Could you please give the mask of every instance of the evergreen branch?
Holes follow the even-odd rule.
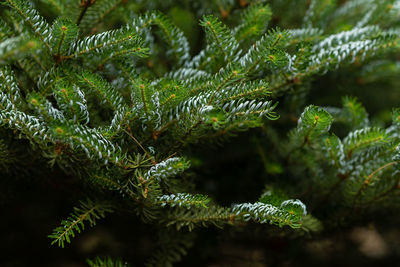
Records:
[[[140,119],[143,125],[143,129],[149,130],[154,135],[154,130],[162,125],[162,115],[163,117],[161,106],[160,92],[156,90],[156,87],[151,84],[140,79],[139,79],[134,82],[132,87],[131,96],[135,111],[135,115]]]
[[[161,162],[150,168],[150,169],[144,176],[145,180],[149,181],[150,180],[156,179],[157,181],[161,181],[166,179],[170,177],[173,177],[182,172],[190,166],[190,163],[183,158],[173,157]]]
[[[311,0],[311,2],[303,20],[303,25],[307,27],[311,27],[313,26],[315,21],[317,21],[321,24],[324,24],[323,20],[325,16],[326,17],[330,10],[333,10],[336,4],[336,3],[333,2],[329,0]]]
[[[389,17],[391,16],[387,13],[391,13],[394,1],[390,0],[385,1],[381,1],[367,0],[363,1],[357,0],[353,0],[345,4],[336,10],[332,17],[333,23],[338,23],[337,19],[338,20],[343,20],[344,18],[351,19],[355,27],[359,28],[364,26],[368,24],[375,24],[381,21],[385,17]]]
[[[288,34],[290,37],[286,42],[286,46],[298,44],[304,42],[313,42],[317,41],[321,39],[323,35],[323,31],[321,29],[317,28],[312,28],[306,27],[308,28],[303,28],[288,30]]]
[[[64,116],[59,110],[54,108],[50,101],[49,101],[41,95],[37,93],[31,93],[27,95],[27,101],[30,106],[34,109],[35,109],[39,116],[43,118],[44,118],[44,120],[50,123],[54,121],[60,122],[64,122],[65,120]]]
[[[131,35],[117,39],[112,40],[107,42],[102,42],[98,44],[97,43],[101,41],[99,40],[104,40],[111,39],[110,35],[112,34],[108,32],[106,32],[96,35],[92,35],[91,37],[87,37],[81,41],[78,41],[75,46],[76,53],[63,57],[63,59],[75,58],[92,52],[101,51],[101,49],[114,47],[132,39]]]
[[[281,48],[285,42],[288,36],[288,31],[281,31],[278,29],[269,31],[250,47],[246,54],[241,57],[239,63],[243,70],[244,68],[244,75],[247,76],[262,66],[261,62],[266,61],[272,61],[280,64],[277,65],[286,65],[287,57],[283,52]]]
[[[278,79],[270,83],[271,85],[270,89],[273,93],[275,95],[287,89],[292,85],[301,83],[301,81],[318,73],[324,73],[331,69],[338,68],[340,64],[347,62],[353,63],[357,61],[365,60],[367,57],[371,57],[378,51],[383,51],[391,49],[398,48],[398,43],[396,40],[398,33],[387,32],[383,32],[377,37],[373,39],[367,39],[359,41],[352,41],[335,47],[331,47],[327,49],[322,49],[314,53],[309,56],[307,65],[304,70],[299,72],[297,71],[289,76],[283,75],[284,79]]]
[[[56,54],[52,55],[56,58],[56,60],[60,61],[62,57],[75,42],[78,36],[78,26],[67,19],[57,19],[53,24],[51,28],[52,36],[50,43],[52,47],[52,51]]]
[[[80,29],[81,29],[85,32],[91,33],[95,31],[96,26],[97,26],[102,22],[104,21],[105,17],[113,12],[120,4],[125,2],[125,0],[98,0],[89,8],[88,8],[80,23]]]
[[[360,28],[357,27],[351,30],[347,31],[343,31],[336,34],[329,35],[329,36],[317,43],[312,48],[314,52],[323,49],[328,49],[333,47],[340,46],[346,43],[363,40],[376,38],[382,32],[378,26],[368,26]]]
[[[62,80],[65,80],[65,76],[66,76],[64,72],[66,70],[60,66],[60,67],[56,68],[52,68],[48,70],[44,69],[42,74],[39,78],[36,84],[38,89],[43,96],[47,96],[55,86],[56,84],[61,83]],[[70,72],[70,70],[66,71]]]
[[[143,105],[144,111],[147,117],[151,117],[149,115],[149,110],[147,106],[147,101],[145,93],[145,85],[143,84],[141,84],[139,85],[141,98]]]
[[[199,70],[202,70],[213,69],[213,62],[218,68],[218,69],[222,66],[216,62],[220,53],[217,53],[217,51],[213,51],[213,48],[210,46],[206,46],[206,48],[200,51],[199,54],[192,58],[192,60],[187,62],[185,65],[186,68],[195,68]]]
[[[210,123],[216,125],[212,128],[219,130],[208,136],[207,137],[211,139],[211,140],[221,138],[227,138],[235,135],[235,133],[245,131],[251,128],[259,127],[262,126],[262,121],[258,119],[260,118],[237,117],[234,121],[234,122],[227,123],[223,122],[221,127],[218,123],[218,120],[214,122],[214,121],[216,117],[212,118],[212,123]]]
[[[51,52],[51,48],[49,44],[49,39],[51,38],[50,27],[48,24],[31,5],[29,1],[19,0],[6,0],[9,5],[18,13],[31,28],[34,33],[38,36],[45,46],[49,52]]]
[[[117,136],[120,132],[125,131],[126,133],[126,128],[130,129],[129,128],[129,123],[135,120],[134,112],[130,109],[126,108],[121,108],[123,109],[116,110],[113,118],[109,127],[107,127],[103,133],[104,136],[110,140]]]
[[[64,1],[62,0],[41,0],[42,3],[47,4],[51,8],[55,9],[56,12],[54,13],[63,15],[63,14],[65,10]]]
[[[205,17],[202,25],[203,27],[207,27],[207,28],[212,35],[217,46],[222,53],[225,57],[225,58],[229,63],[229,59],[228,56],[220,39],[222,36],[222,34],[217,34],[215,27],[216,26],[213,26],[211,21],[209,20],[214,17],[207,18]],[[214,18],[214,21],[212,21],[216,24],[217,22],[219,27],[220,26],[220,22],[219,24]]]
[[[71,86],[62,84],[58,84],[53,92],[53,93],[58,105],[65,115],[75,123],[81,123],[88,124],[89,120],[89,114],[85,97],[84,93],[76,86]]]
[[[139,48],[141,43],[139,35],[140,31],[149,25],[151,21],[151,16],[146,16],[138,18],[131,23],[119,29],[104,32],[86,37],[81,40],[77,41],[74,46],[71,47],[69,51],[69,55],[63,57],[62,59],[70,59],[79,57],[84,56],[88,54],[95,53],[99,55],[108,54],[122,47],[128,49],[137,46]]]
[[[364,181],[361,186],[356,193],[353,200],[353,210],[356,206],[357,200],[360,198],[362,193],[372,184],[373,184],[373,179],[376,174],[385,169],[399,163],[399,161],[395,161],[386,164],[378,168],[372,172],[372,173],[365,177]],[[395,183],[389,190],[381,194],[374,197],[374,201],[382,197],[392,191],[396,189],[398,189],[398,183]]]
[[[183,80],[186,86],[193,82],[199,82],[203,80],[204,79],[211,78],[210,74],[204,71],[192,68],[189,68],[183,67],[174,71],[168,72],[170,73],[165,74],[165,77],[170,78],[176,80]]]
[[[266,28],[266,26],[272,15],[271,9],[268,5],[256,4],[252,4],[242,13],[241,20],[240,24],[234,30],[236,38],[239,42],[243,41],[252,37],[257,36],[264,32]]]
[[[123,109],[126,105],[122,97],[118,91],[110,85],[107,81],[103,80],[100,76],[94,74],[87,71],[85,71],[80,75],[78,75],[79,83],[83,86],[88,88],[94,92],[107,102],[108,104],[114,111]]]
[[[342,142],[336,135],[332,134],[327,137],[324,142],[324,148],[328,153],[328,158],[330,158],[331,159],[334,166],[339,169],[339,168],[343,167],[345,160],[345,156],[343,144]]]
[[[306,215],[305,205],[298,200],[289,200],[282,202],[279,208],[274,206],[270,204],[266,204],[259,202],[252,204],[251,203],[237,204],[233,206],[232,210],[237,216],[242,217],[246,221],[251,219],[257,222],[275,224],[281,227],[287,225],[293,228],[297,228],[301,227],[301,218]]]
[[[48,127],[40,120],[36,117],[28,115],[23,112],[16,110],[16,108],[8,98],[0,91],[0,106],[2,110],[0,114],[0,125],[5,126],[11,129],[16,129],[20,131],[25,134],[28,139],[36,140],[38,144],[45,142],[52,142],[48,133]]]
[[[352,129],[355,129],[368,126],[369,122],[368,119],[368,115],[365,109],[360,102],[358,102],[357,98],[344,97],[342,100],[343,105],[343,109],[342,113],[338,119],[341,120],[348,122],[348,123]]]
[[[234,121],[236,117],[242,116],[248,119],[252,115],[256,115],[259,117],[265,116],[269,119],[274,120],[279,118],[274,111],[278,103],[272,104],[272,101],[261,101],[257,102],[256,100],[246,101],[242,101],[232,101],[225,104],[223,108],[228,114],[228,118]]]
[[[126,192],[129,196],[129,192],[120,184],[107,176],[98,174],[94,174],[89,176],[91,181],[92,181],[97,184],[110,190],[118,190],[122,195]]]
[[[347,221],[342,215],[356,211],[372,213],[397,204],[399,193],[400,109],[393,109],[391,126],[384,129],[371,127],[366,110],[355,97],[342,98],[342,108],[307,106],[299,117],[295,115],[308,99],[307,93],[314,93],[322,83],[326,91],[356,78],[349,86],[372,86],[383,82],[384,87],[395,86],[400,67],[394,59],[399,47],[400,28],[394,25],[399,22],[400,0],[304,1],[270,1],[271,8],[278,11],[272,23],[293,29],[287,31],[276,28],[265,32],[272,11],[264,1],[205,1],[170,9],[170,1],[140,1],[128,4],[126,0],[81,0],[81,9],[70,0],[5,0],[0,26],[0,165],[5,171],[0,183],[19,182],[18,175],[45,176],[55,170],[76,178],[86,177],[93,189],[90,193],[101,197],[111,196],[119,210],[136,213],[144,223],[156,224],[160,228],[159,247],[147,263],[155,266],[172,264],[181,259],[193,242],[193,236],[185,232],[168,231],[168,227],[192,230],[198,227],[249,226],[248,221],[305,229],[319,228],[316,220],[306,214],[306,206],[299,200],[289,199],[279,188],[292,193],[298,189],[311,207],[320,208],[316,215],[333,225]],[[180,192],[196,192],[193,173],[230,159],[214,160],[229,153],[215,155],[201,147],[182,147],[189,144],[219,143],[241,131],[260,126],[266,126],[250,140],[260,152],[267,175],[290,179],[270,179],[266,191],[256,203],[244,203],[226,207],[216,206],[207,196]],[[86,226],[93,225],[116,205],[107,201],[95,203],[89,200],[83,203],[50,235],[53,243],[62,247]],[[195,8],[196,12],[190,19],[212,12],[212,7],[219,7],[223,19],[233,15],[227,22],[238,26],[232,30],[214,15],[203,16],[200,23],[205,32],[206,44],[197,43],[193,51],[200,50],[199,54],[191,58],[186,32],[196,44],[204,35],[196,31],[188,32],[184,21]],[[125,263],[107,257],[88,260],[88,265],[121,266]],[[344,65],[344,69],[331,77],[337,84],[324,84],[322,78],[312,82],[316,77]],[[50,27],[29,2],[39,3],[34,7],[54,7],[42,13],[54,21]],[[265,119],[278,119],[276,98],[283,94],[282,120],[271,123]],[[388,112],[374,117],[373,125],[386,125],[390,120]],[[158,9],[169,10],[168,14],[179,15],[171,19],[156,11],[140,16],[137,12]],[[337,136],[347,136],[341,139],[329,131],[334,120],[339,123]],[[289,132],[289,139],[281,138],[298,118],[297,127]],[[187,175],[183,175],[191,164],[184,156],[190,156],[195,167]],[[250,147],[242,152],[246,158],[254,156]],[[304,27],[299,29],[295,22],[304,17]],[[128,24],[112,31],[125,20]],[[173,21],[185,28],[185,35]],[[309,99],[316,102],[320,92]],[[150,60],[136,59],[150,55]],[[272,227],[271,231],[287,232]],[[120,12],[108,17],[113,10]],[[123,3],[126,8],[116,8]]]
[[[46,71],[48,65],[46,61],[41,61],[41,58],[37,55],[39,54],[30,54],[31,58],[27,58],[19,60],[17,63],[20,68],[27,72],[31,81],[36,82],[35,77],[42,71]],[[46,60],[48,59],[50,58],[46,58]]]
[[[302,143],[301,148],[306,144],[310,144],[314,139],[328,132],[332,123],[333,119],[331,115],[325,110],[319,107],[318,107],[312,105],[305,108],[298,121],[297,130],[292,136],[292,139],[302,139]]]
[[[368,53],[372,55],[382,47],[388,48],[397,46],[395,42],[392,41],[394,37],[390,37],[390,36],[382,39],[369,39],[358,41],[352,41],[336,47],[331,47],[328,49],[322,49],[318,52],[313,55],[310,59],[310,64],[306,70],[309,74],[319,72],[324,69],[327,71],[331,66],[335,66],[337,68],[341,62],[350,59],[350,62],[354,62],[356,60],[356,56],[361,56],[362,61],[367,57]]]
[[[383,146],[389,143],[390,138],[384,130],[377,128],[374,127],[370,128],[364,128],[350,133],[344,140],[344,146],[347,157],[351,158],[354,152],[361,149],[374,147],[379,146]]]
[[[149,159],[153,159],[153,158],[150,154],[142,145],[133,135],[132,133],[125,130],[123,131],[139,146]]]
[[[237,42],[228,28],[224,25],[216,18],[210,15],[211,16],[204,16],[200,23],[200,25],[204,27],[206,31],[207,39],[209,41],[209,45],[210,49],[215,49],[217,53],[223,54],[225,61],[229,63],[233,62],[238,52],[239,46]]]
[[[99,64],[99,66],[103,66],[105,63],[111,59],[116,58],[127,55],[132,55],[134,56],[143,58],[148,56],[149,54],[149,49],[142,46],[142,42],[138,40],[138,44],[134,46],[126,49],[122,49],[117,52],[113,53],[113,52],[106,56]]]
[[[368,174],[367,180],[370,181],[376,174],[382,170],[391,166],[399,163],[399,161],[394,161],[396,162],[391,162],[384,165],[380,167],[374,171],[369,175]]]
[[[160,13],[155,13],[154,16],[153,23],[157,25],[161,28],[166,40],[171,48],[171,50],[166,52],[167,54],[173,52],[176,58],[178,65],[184,64],[190,58],[189,51],[189,45],[187,40],[183,33],[180,29],[173,25],[171,21],[164,15]]]
[[[109,174],[99,173],[96,173],[89,175],[89,178],[92,183],[99,185],[103,188],[104,188],[111,191],[116,191],[124,197],[129,196],[130,200],[134,201],[139,204],[141,204],[138,195],[133,192],[129,186],[130,185],[129,181],[124,184],[124,183],[118,180],[112,178],[111,179]],[[128,166],[132,169],[136,168],[140,166],[140,164],[136,164],[135,166],[132,165]]]
[[[190,126],[186,131],[180,140],[180,144],[185,144],[185,143],[190,136],[195,130],[195,129],[200,127],[202,125],[203,121],[203,119],[199,119],[191,125]]]
[[[21,92],[17,84],[17,82],[14,73],[10,67],[6,66],[2,67],[0,67],[0,91],[4,92],[8,97],[9,101],[13,104],[15,108],[19,105],[21,104],[22,100]],[[6,109],[8,109],[7,106]]]
[[[84,230],[86,221],[92,227],[96,224],[97,220],[105,217],[105,213],[113,212],[112,207],[109,203],[105,202],[94,202],[89,199],[80,202],[80,207],[75,207],[74,210],[67,219],[62,221],[60,226],[54,229],[53,233],[47,237],[53,239],[52,245],[56,243],[61,247],[64,247],[65,243],[71,243],[71,238],[75,237],[76,233],[80,233]]]
[[[90,7],[96,3],[96,0],[81,0],[81,5],[80,3],[81,11],[79,15],[75,24],[78,25],[79,25],[85,14],[89,7]]]
[[[50,126],[50,133],[53,139],[66,143],[70,145],[75,149],[82,149],[86,154],[88,158],[93,159],[103,160],[104,164],[110,162],[122,167],[126,166],[124,164],[125,155],[121,154],[121,147],[112,143],[103,136],[98,130],[92,129],[82,125],[74,125],[69,122],[65,122],[61,123],[57,122]]]
[[[15,31],[2,19],[0,19],[0,43],[8,38],[12,37],[12,33]]]
[[[393,125],[400,125],[400,108],[393,108],[392,111],[392,119]]]
[[[268,87],[269,87],[267,83],[262,80],[255,82],[241,83],[234,85],[230,88],[221,90],[221,92],[218,96],[218,98],[223,97],[222,103],[235,100],[250,98],[261,98],[268,97],[271,93]]]
[[[220,77],[222,78],[218,85],[212,93],[208,101],[208,105],[211,105],[213,102],[216,95],[217,93],[218,95],[219,91],[229,84],[234,82],[242,77],[241,71],[236,69],[233,67],[229,68],[228,66],[228,71],[226,72],[221,71]]]
[[[15,37],[9,38],[4,41],[0,43],[0,64],[4,64],[24,57],[25,56],[29,53],[31,53],[38,49],[38,42],[35,40],[31,40],[24,38],[26,37],[18,36],[20,37]]]
[[[196,227],[200,226],[203,227],[208,227],[209,225],[213,225],[220,228],[227,224],[232,224],[236,221],[235,215],[230,209],[216,206],[211,206],[207,208],[201,208],[181,209],[177,209],[173,212],[169,214],[165,225],[170,226],[175,225],[176,229],[178,230],[187,227],[190,232]]]
[[[178,194],[164,195],[163,195],[157,198],[156,204],[163,206],[180,207],[190,208],[195,207],[202,207],[207,208],[207,204],[211,201],[210,200],[207,196],[198,194],[194,195],[193,195],[186,193],[176,193]]]
[[[375,196],[371,199],[370,200],[363,203],[362,204],[362,205],[367,206],[372,204],[382,199],[383,198],[388,196],[388,195],[397,191],[400,189],[399,182],[400,182],[400,178],[397,178],[394,182],[392,187],[391,187],[387,190]]]

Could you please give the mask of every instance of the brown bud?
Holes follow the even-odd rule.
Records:
[[[62,128],[58,127],[55,129],[56,133],[57,133],[61,134],[65,132],[64,131]]]

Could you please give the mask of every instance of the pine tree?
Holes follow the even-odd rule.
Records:
[[[313,94],[338,95],[334,84],[324,85],[332,73],[357,77],[367,86],[385,79],[389,86],[398,73],[399,21],[400,2],[393,0],[305,1],[186,1],[179,13],[195,19],[202,29],[204,42],[200,45],[185,37],[188,33],[176,26],[177,20],[164,12],[182,1],[70,0],[6,0],[1,3],[0,39],[0,160],[2,183],[24,183],[23,179],[50,179],[56,172],[76,179],[83,191],[78,205],[48,236],[52,245],[66,247],[78,235],[104,218],[120,214],[140,220],[158,229],[158,239],[146,264],[150,266],[169,266],[179,261],[196,242],[196,231],[203,228],[235,228],[258,227],[297,236],[321,231],[322,225],[329,230],[354,221],[351,215],[371,214],[399,207],[399,145],[400,109],[392,107],[391,123],[383,116],[370,119],[367,110],[355,96],[341,95],[341,104],[322,104]],[[217,201],[200,188],[194,176],[199,168],[209,168],[205,162],[196,163],[196,151],[201,147],[212,152],[213,147],[227,145],[244,132],[259,133],[253,140],[257,158],[250,161],[263,161],[268,181],[248,203]],[[86,260],[90,266],[128,266],[124,261],[106,256]],[[250,182],[253,177],[236,177]]]

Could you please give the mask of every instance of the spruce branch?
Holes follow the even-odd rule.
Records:
[[[175,226],[177,230],[182,230],[180,229],[186,228],[190,231],[197,227],[202,227],[215,226],[221,228],[225,225],[230,224],[235,224],[236,220],[235,214],[228,208],[221,207],[213,205],[207,208],[177,209],[173,212],[168,215],[166,222],[166,226]]]
[[[97,224],[97,220],[105,217],[105,213],[113,212],[112,207],[109,203],[105,202],[94,202],[89,199],[80,202],[80,207],[75,207],[74,210],[67,219],[62,221],[60,226],[54,229],[53,233],[47,237],[53,240],[51,244],[56,244],[61,247],[64,247],[65,243],[71,243],[71,238],[75,237],[76,233],[80,234],[79,233],[84,230],[86,222],[92,227]]]
[[[273,29],[275,30],[270,30],[250,47],[248,51],[240,58],[240,64],[242,68],[246,77],[255,71],[260,68],[262,62],[270,62],[277,66],[282,66],[286,65],[287,58],[286,54],[282,51],[282,46],[288,38],[288,31],[282,31],[278,29]]]
[[[176,193],[178,194],[164,195],[163,195],[157,198],[156,204],[163,206],[180,207],[185,207],[189,209],[189,208],[194,207],[202,207],[207,208],[207,204],[211,201],[210,200],[207,196],[198,194],[194,195],[193,195],[186,193]]]
[[[264,116],[271,120],[275,120],[279,118],[279,117],[275,112],[276,107],[278,103],[272,103],[272,101],[261,101],[257,102],[256,100],[246,101],[235,101],[235,100],[225,104],[223,108],[227,113],[230,120],[235,121],[235,117],[243,117],[249,119],[253,115],[260,117]]]
[[[9,66],[3,66],[5,67],[0,67],[0,80],[1,82],[0,87],[1,91],[5,93],[8,97],[9,101],[13,104],[15,110],[18,105],[21,105],[22,101],[21,91],[17,84],[17,81],[13,71],[12,70]]]
[[[109,172],[97,172],[89,175],[89,181],[94,185],[100,186],[105,189],[112,191],[117,191],[123,198],[127,197],[130,200],[140,205],[142,205],[139,194],[135,191],[132,185],[132,180],[124,181],[119,177],[115,178],[115,173]],[[133,169],[141,167],[143,162],[137,164],[133,164],[129,167]]]
[[[73,149],[83,150],[89,159],[98,160],[102,162],[106,165],[109,162],[121,167],[125,167],[125,162],[126,155],[121,152],[121,146],[112,143],[102,135],[100,131],[88,127],[83,125],[75,125],[67,121],[64,122],[54,122],[50,127],[50,134],[54,141],[55,140],[69,144]]]
[[[38,42],[34,39],[28,39],[22,36],[17,37],[11,37],[0,43],[0,65],[8,63],[24,57],[28,54],[36,51],[39,47]]]
[[[190,164],[188,161],[183,158],[173,157],[158,163],[152,167],[147,172],[144,176],[144,179],[148,181],[154,179],[158,181],[161,181],[168,178],[175,176],[180,173],[184,171],[185,169],[189,168]]]
[[[27,95],[27,102],[31,108],[35,110],[39,116],[41,118],[45,121],[51,123],[55,121],[58,122],[64,122],[65,118],[63,114],[57,109],[53,107],[52,103],[45,98],[40,94],[34,92]]]
[[[319,107],[317,107],[312,105],[305,108],[298,121],[296,132],[293,132],[291,137],[293,141],[297,139],[302,141],[300,147],[302,147],[306,144],[311,145],[315,139],[322,135],[327,133],[329,130],[333,120],[332,116],[325,110]]]
[[[395,162],[391,162],[384,165],[380,167],[374,171],[369,175],[368,176],[366,180],[365,181],[366,184],[369,184],[371,180],[376,174],[385,169],[393,165],[395,165],[399,163],[399,161],[393,161]]]
[[[241,217],[246,221],[251,220],[251,219],[257,222],[275,224],[281,227],[287,225],[293,228],[297,228],[301,227],[301,218],[306,215],[306,211],[305,206],[301,201],[297,200],[288,200],[281,203],[280,207],[276,207],[270,204],[266,204],[259,202],[253,204],[249,203],[237,204],[233,206],[232,210],[237,216]]]
[[[153,158],[150,154],[143,146],[133,135],[132,133],[127,131],[127,130],[124,129],[124,132],[137,144],[146,155],[149,159],[153,159],[154,160]]]
[[[75,123],[80,123],[89,124],[89,113],[87,107],[86,99],[84,94],[82,90],[76,86],[73,86],[65,84],[59,83],[53,91],[53,94],[56,100],[58,105],[68,119],[70,119]]]
[[[98,27],[100,23],[104,22],[105,18],[118,8],[122,4],[127,0],[98,0],[87,9],[79,24],[82,31],[86,33],[92,33],[96,32],[96,28]]]
[[[348,158],[352,157],[355,151],[378,146],[383,146],[389,143],[390,138],[384,130],[378,128],[372,127],[367,127],[369,128],[364,128],[350,133],[344,140],[344,144],[345,152]]]
[[[221,102],[228,102],[234,100],[244,99],[263,98],[270,96],[271,92],[270,92],[268,83],[262,80],[256,81],[245,83],[239,83],[225,90],[221,90],[219,97],[225,97]]]
[[[121,94],[106,81],[101,77],[84,70],[82,74],[78,75],[79,83],[83,87],[89,88],[93,92],[98,95],[107,102],[108,105],[115,111],[123,109],[126,105]]]
[[[166,52],[167,54],[172,53],[175,55],[178,65],[183,65],[187,61],[188,61],[190,57],[189,52],[189,44],[187,40],[182,31],[173,24],[166,16],[161,13],[155,13],[153,16],[153,23],[162,29],[163,35],[171,48],[171,50]]]
[[[131,23],[119,29],[104,32],[85,37],[77,42],[72,46],[70,47],[68,55],[62,57],[63,60],[67,59],[71,59],[84,56],[88,54],[93,54],[110,56],[111,53],[115,53],[115,49],[119,49],[122,47],[127,50],[123,54],[127,54],[133,49],[140,56],[145,56],[147,50],[142,45],[141,38],[139,37],[140,31],[144,29],[149,22],[150,18],[148,16],[144,16],[135,20]],[[132,48],[136,47],[136,50]]]
[[[223,79],[218,85],[212,93],[210,99],[209,97],[208,105],[211,105],[213,102],[216,94],[222,89],[229,84],[235,82],[233,81],[237,80],[241,78],[241,72],[240,70],[236,70],[233,66],[232,69],[228,68],[229,71],[224,73],[224,72],[221,71],[222,75],[221,75]]]
[[[96,3],[96,0],[81,0],[80,7],[81,7],[81,11],[77,19],[75,24],[78,25],[79,25],[81,21],[89,7],[90,7]]]
[[[7,101],[7,97],[0,92],[0,106],[2,110],[0,114],[0,125],[5,126],[11,129],[15,129],[19,131],[25,135],[27,139],[34,140],[39,144],[53,141],[50,137],[48,132],[49,130],[46,124],[36,117],[31,115],[28,115],[23,112],[16,110],[11,102],[12,101]]]
[[[68,49],[74,44],[78,36],[78,26],[67,19],[57,19],[53,24],[51,28],[52,36],[50,43],[52,47],[52,51],[54,52],[53,56],[58,62],[62,60],[62,56],[67,53]]]
[[[64,4],[65,4],[63,0],[41,0],[41,2],[49,6],[50,8],[50,9],[54,10],[56,14],[64,15],[62,14],[65,12],[65,8]]]
[[[229,29],[224,25],[216,17],[209,15],[211,16],[204,16],[200,23],[201,26],[203,26],[206,32],[209,48],[219,54],[222,54],[224,59],[227,63],[233,62],[238,52],[239,46],[237,42]]]
[[[51,37],[50,27],[40,14],[32,7],[29,1],[17,0],[5,0],[23,19],[31,28],[34,34],[41,40],[50,54],[51,48],[49,42],[49,40]]]
[[[268,5],[256,4],[252,4],[243,12],[241,16],[241,20],[238,26],[234,30],[236,38],[239,42],[249,39],[252,37],[256,37],[264,32],[266,28],[266,26],[272,15],[272,11]]]
[[[352,129],[355,129],[368,126],[369,124],[368,115],[365,109],[361,103],[354,96],[353,98],[349,97],[344,97],[342,100],[343,109],[342,114],[340,114],[338,119],[344,121],[348,123]]]

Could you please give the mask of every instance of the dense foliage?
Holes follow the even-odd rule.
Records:
[[[63,192],[66,181],[73,181],[74,193],[68,201],[77,205],[54,230],[47,233],[51,244],[61,247],[69,246],[80,233],[108,218],[128,221],[139,218],[125,234],[134,236],[140,235],[144,224],[152,229],[144,232],[153,239],[152,231],[158,231],[157,240],[143,253],[149,266],[170,265],[179,261],[196,242],[207,243],[195,234],[204,228],[237,231],[264,231],[265,239],[276,234],[298,239],[314,237],[325,231],[334,231],[370,216],[394,211],[399,205],[400,119],[397,88],[400,9],[399,0],[382,0],[216,1],[39,0],[35,1],[7,0],[1,2],[0,39],[0,154],[2,202],[6,203],[28,183],[33,186],[58,183],[57,190]],[[91,266],[125,266],[125,254],[103,251],[86,262]],[[239,155],[239,162],[229,159],[232,151]],[[233,175],[229,180],[219,179],[218,174]]]

